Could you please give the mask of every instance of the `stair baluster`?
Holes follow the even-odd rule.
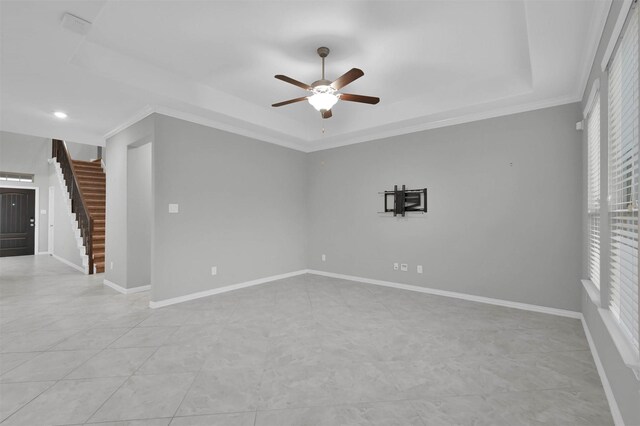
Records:
[[[88,259],[88,264],[89,274],[94,274],[93,243],[92,239],[94,223],[80,186],[78,183],[77,175],[71,158],[66,147],[65,142],[61,140],[52,139],[52,156],[60,165],[64,178],[71,201],[72,211],[76,216],[81,233],[81,235]]]

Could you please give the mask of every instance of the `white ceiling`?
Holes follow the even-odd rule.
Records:
[[[580,100],[611,0],[409,1],[131,1],[19,1],[1,1],[0,128],[4,130],[102,145],[106,136],[151,112],[156,111],[306,151],[310,151],[520,111]],[[326,63],[328,79],[334,79],[354,66],[366,73],[342,91],[381,97],[378,106],[340,102],[333,108],[333,118],[325,120],[306,102],[273,109],[271,103],[306,95],[303,90],[273,78],[274,74],[284,74],[309,84],[320,78],[320,60],[314,50],[323,44],[332,49]],[[86,37],[67,31],[59,24],[66,11],[93,23]],[[50,114],[55,110],[67,111],[69,119],[61,121]]]

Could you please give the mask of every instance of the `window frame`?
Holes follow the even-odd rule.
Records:
[[[635,18],[638,25],[636,37],[640,39],[640,8],[637,1],[626,1],[616,24],[616,30],[611,38],[616,42],[610,44],[607,50],[608,55],[603,60],[603,71],[605,71],[607,88],[607,114],[605,118],[608,126],[606,140],[608,157],[605,161],[607,162],[607,218],[606,222],[608,238],[607,244],[609,251],[607,258],[608,270],[612,264],[613,249],[612,242],[612,221],[615,216],[612,212],[612,190],[612,171],[612,154],[611,139],[612,135],[611,122],[613,109],[611,102],[612,88],[610,84],[611,78],[611,67],[618,54],[630,22]],[[631,324],[636,326],[636,330],[628,331],[627,327],[612,309],[613,288],[613,279],[610,269],[606,275],[607,289],[601,296],[606,298],[606,303],[602,303],[599,312],[625,364],[633,370],[636,376],[640,381],[640,305],[634,323],[632,318]],[[635,164],[633,160],[633,153],[630,171],[631,179],[629,203],[632,221],[634,211],[636,218],[636,227],[635,231],[636,249],[635,267],[630,270],[636,274],[636,292],[640,293],[640,285],[637,278],[640,274],[638,267],[640,252],[640,221],[638,217],[638,181],[640,177],[640,162],[638,158],[640,154],[640,139],[638,132],[640,125],[640,117],[636,117],[635,138]],[[640,114],[640,88],[640,78],[636,74],[635,87],[637,91],[635,104],[636,114]],[[588,289],[587,283],[583,282],[590,295],[594,291]],[[640,52],[635,51],[638,61],[640,61]],[[636,50],[640,45],[640,40],[637,40]],[[617,141],[622,141],[622,132]],[[622,97],[618,108],[622,108]],[[623,148],[624,144],[620,143],[618,148]],[[617,163],[624,165],[624,160]],[[601,158],[601,169],[604,162]],[[622,88],[619,95],[622,96]]]
[[[586,208],[587,222],[586,236],[587,246],[587,277],[600,291],[602,250],[602,234],[600,230],[602,226],[601,202],[603,193],[601,186],[601,150],[602,146],[601,129],[600,87],[599,80],[595,80],[583,115],[585,124],[587,156],[587,204]],[[597,186],[597,202],[593,203],[593,198],[596,194],[592,193],[593,189],[592,185]],[[597,176],[592,176],[592,167],[597,167]],[[593,235],[597,233],[597,241],[593,240]],[[596,220],[598,224],[595,229],[593,225]],[[597,258],[593,255],[597,251]],[[597,246],[594,251],[593,245]]]

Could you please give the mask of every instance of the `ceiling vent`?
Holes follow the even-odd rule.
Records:
[[[69,13],[65,13],[62,19],[62,27],[74,33],[82,35],[86,35],[90,29],[92,24],[88,21],[73,15]]]

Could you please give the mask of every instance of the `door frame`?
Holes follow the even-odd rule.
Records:
[[[35,190],[35,197],[34,216],[35,220],[34,239],[34,255],[43,254],[47,254],[47,252],[43,253],[39,253],[39,224],[40,220],[39,199],[39,187],[35,186],[29,186],[7,185],[0,182],[0,188],[15,189],[22,189]]]
[[[54,253],[55,224],[55,220],[54,211],[55,207],[54,203],[55,197],[55,186],[49,186],[48,191],[48,239],[47,238],[48,245],[48,249],[46,253],[50,254]]]

